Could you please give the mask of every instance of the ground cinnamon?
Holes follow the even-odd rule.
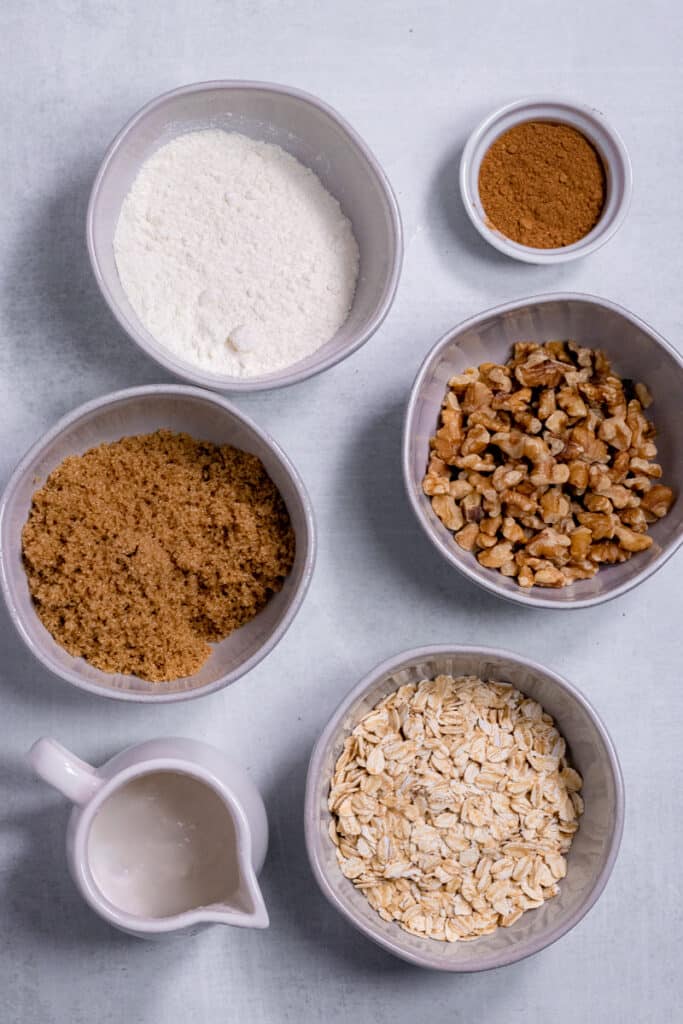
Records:
[[[237,449],[194,440],[188,435],[161,430],[153,434],[127,437],[64,460],[35,494],[22,537],[24,563],[35,607],[44,625],[66,650],[105,671],[132,674],[154,682],[182,677],[196,673],[210,654],[209,642],[220,640],[253,617],[280,588],[293,563],[295,540],[285,503],[257,457]]]
[[[579,131],[567,125],[533,121],[514,126],[496,139],[484,156],[479,173],[479,195],[490,225],[514,241],[533,248],[558,248],[572,244],[590,232],[599,219],[605,202],[606,184],[604,166],[595,148]]]

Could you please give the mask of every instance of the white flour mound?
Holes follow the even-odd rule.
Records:
[[[123,203],[114,236],[114,252],[121,283],[135,312],[151,334],[177,356],[208,371],[245,377],[268,373],[300,361],[328,341],[348,317],[358,276],[359,251],[350,222],[315,174],[280,147],[221,130],[201,130],[182,135],[159,149],[144,164]]]

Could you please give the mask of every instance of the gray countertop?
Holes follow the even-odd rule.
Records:
[[[185,1024],[286,1022],[531,1021],[666,1024],[680,1018],[682,792],[679,760],[683,713],[678,674],[683,648],[680,612],[680,554],[635,592],[594,610],[552,613],[512,607],[475,588],[444,565],[417,528],[403,494],[398,460],[402,411],[416,368],[436,337],[456,322],[502,301],[555,289],[593,292],[624,304],[681,347],[681,124],[683,8],[674,0],[631,6],[619,0],[582,0],[577,4],[350,1],[148,3],[6,0],[0,8],[3,52],[0,245],[1,483],[25,448],[74,405],[117,388],[167,378],[125,338],[103,305],[88,267],[83,219],[91,182],[108,141],[133,111],[163,90],[194,80],[243,77],[285,82],[320,94],[354,124],[382,162],[397,192],[404,220],[407,256],[397,300],[384,326],[362,351],[324,375],[285,391],[238,398],[238,404],[276,437],[298,466],[311,492],[319,523],[320,551],[310,595],[284,642],[255,670],[227,691],[183,706],[131,706],[95,699],[54,679],[26,652],[1,609],[0,1020],[5,1024]],[[607,891],[587,918],[568,936],[531,960],[490,974],[459,977],[426,973],[390,958],[350,928],[319,896],[306,861],[301,831],[305,765],[314,739],[341,696],[375,663],[407,646],[449,640],[493,643],[522,651],[564,673],[584,690],[604,718],[621,756],[627,791],[627,822],[621,854]],[[52,734],[96,764],[132,741],[166,733],[200,737],[223,747],[248,768],[267,799],[272,843],[262,879],[272,925],[265,933],[215,928],[189,940],[145,944],[112,932],[81,904],[67,876],[63,850],[67,804],[28,774],[21,755],[40,734]],[[603,109],[624,137],[635,167],[632,213],[618,236],[595,256],[554,269],[516,264],[488,249],[467,222],[457,192],[458,155],[468,132],[489,110],[534,91],[565,94]]]

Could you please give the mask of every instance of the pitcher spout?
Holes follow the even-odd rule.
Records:
[[[207,920],[236,927],[264,929],[269,927],[269,915],[253,868],[249,865],[242,865],[240,888],[234,899],[230,903],[207,908]]]

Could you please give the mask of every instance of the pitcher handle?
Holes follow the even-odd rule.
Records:
[[[92,797],[104,781],[94,768],[76,756],[54,739],[43,737],[34,744],[28,753],[27,758],[34,771],[43,779],[58,790],[74,803],[85,804]]]

